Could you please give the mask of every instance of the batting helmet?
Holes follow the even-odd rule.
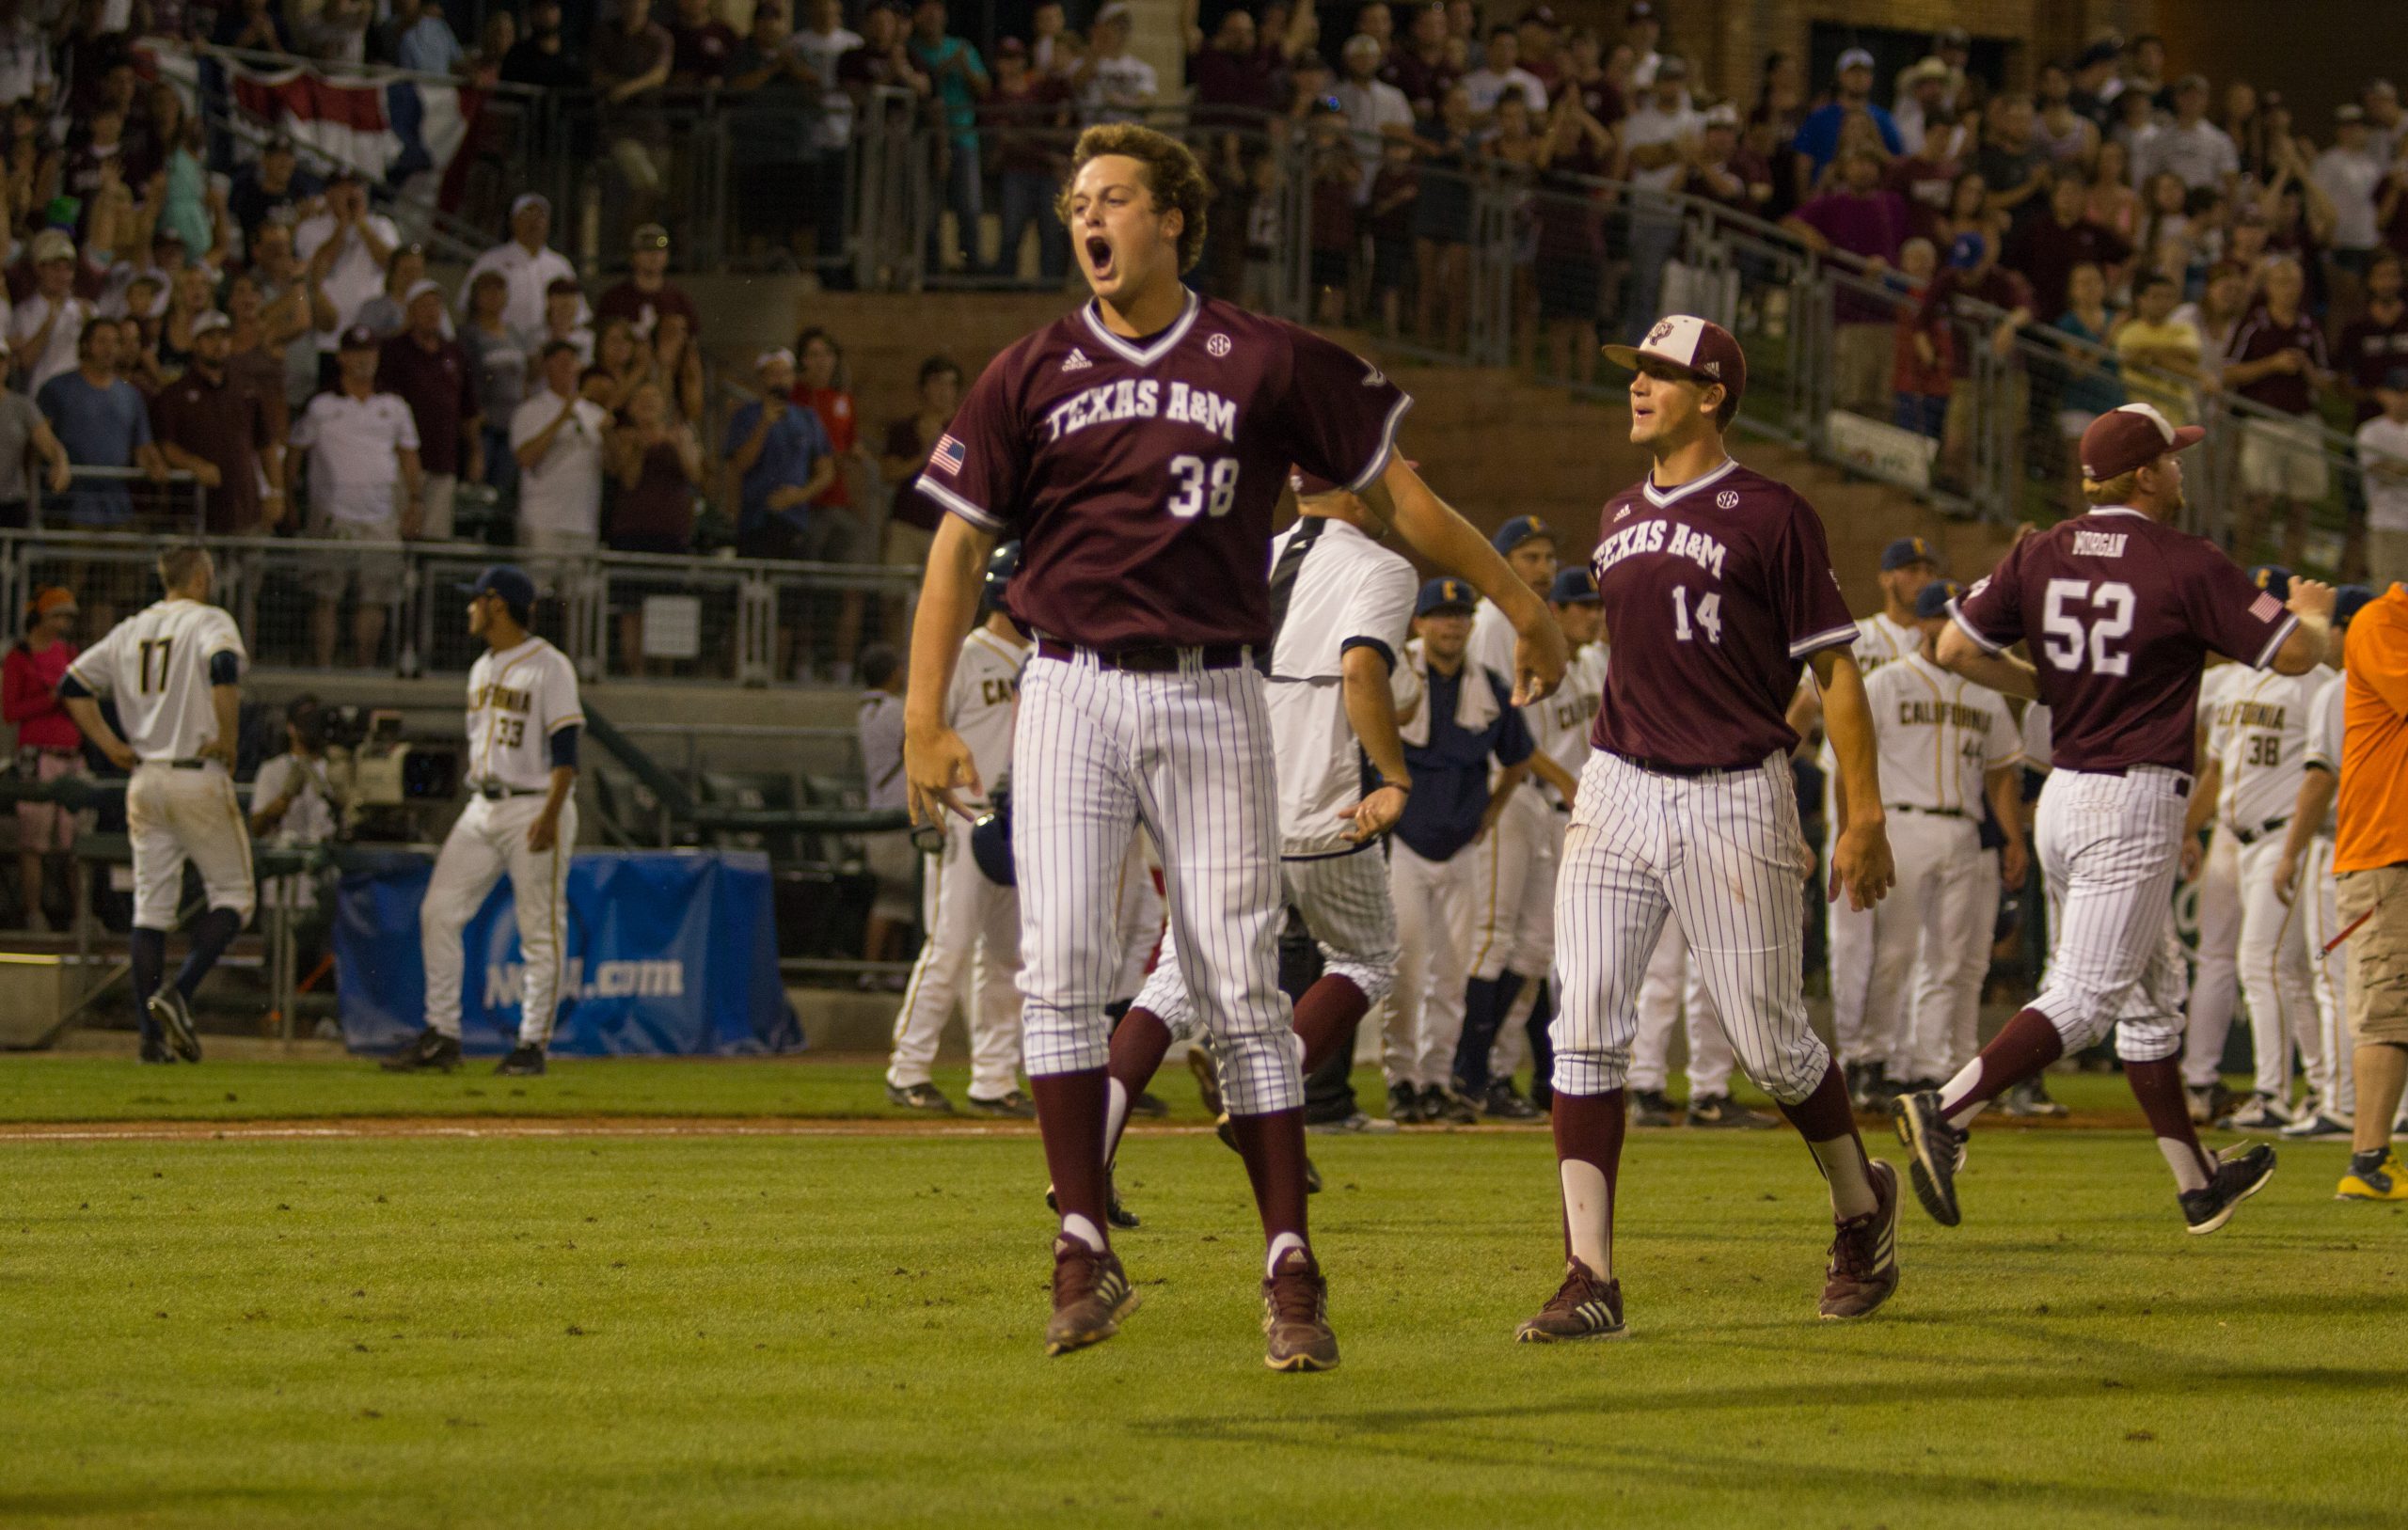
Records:
[[[983,612],[1002,608],[1002,597],[1008,583],[1017,572],[1022,547],[1018,540],[998,544],[990,554],[983,577],[980,594],[980,606]]]
[[[990,809],[974,821],[970,835],[971,853],[981,874],[997,886],[1016,887],[1016,869],[1011,844],[1011,811],[1007,782],[998,782],[990,795]]]

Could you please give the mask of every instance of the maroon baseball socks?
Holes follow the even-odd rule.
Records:
[[[1556,1091],[1552,1103],[1551,1119],[1559,1166],[1566,1255],[1579,1260],[1600,1283],[1612,1280],[1612,1226],[1618,1170],[1626,1120],[1625,1092],[1617,1088],[1601,1095],[1586,1096]]]
[[[1830,1064],[1817,1088],[1801,1102],[1779,1105],[1782,1112],[1804,1138],[1829,1185],[1835,1221],[1844,1222],[1877,1211],[1878,1203],[1871,1182],[1869,1160],[1859,1134],[1842,1074],[1836,1064]]]
[[[1941,1089],[1941,1110],[1951,1127],[1963,1131],[1989,1101],[2020,1082],[2037,1076],[2063,1054],[2063,1040],[2052,1019],[2036,1009],[2028,1007],[2018,1012],[1983,1050]]]
[[[1352,1038],[1357,1025],[1370,1008],[1370,1000],[1353,981],[1337,973],[1326,973],[1312,984],[1294,1002],[1293,1029],[1305,1045],[1302,1071],[1308,1076],[1329,1058],[1335,1049]]]
[[[2189,1112],[2178,1060],[2172,1058],[2148,1062],[2125,1062],[2125,1072],[2130,1088],[2144,1112],[2181,1191],[2204,1190],[2213,1181],[2213,1165],[2198,1141]]]
[[[1159,1070],[1173,1040],[1166,1024],[1150,1011],[1133,1005],[1117,1023],[1110,1037],[1107,1071],[1109,1078],[1104,1155],[1107,1166],[1116,1159],[1117,1145],[1127,1124],[1131,1099],[1144,1091]]]
[[[1303,1113],[1301,1107],[1260,1114],[1230,1114],[1230,1127],[1257,1201],[1267,1245],[1266,1273],[1275,1272],[1282,1255],[1292,1249],[1309,1252],[1307,1219],[1306,1150]]]
[[[1080,1239],[1098,1252],[1108,1250],[1108,1178],[1103,1149],[1110,1083],[1106,1069],[1096,1068],[1052,1075],[1032,1075],[1029,1081],[1064,1236]]]

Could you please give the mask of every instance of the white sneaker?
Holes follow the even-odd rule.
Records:
[[[2224,1129],[2244,1132],[2273,1133],[2292,1121],[2291,1113],[2284,1104],[2274,1096],[2261,1093],[2253,1095],[2248,1102],[2217,1124]]]
[[[2279,1135],[2287,1141],[2305,1142],[2345,1141],[2353,1137],[2354,1129],[2352,1120],[2317,1110],[2303,1112],[2299,1119],[2280,1128]]]

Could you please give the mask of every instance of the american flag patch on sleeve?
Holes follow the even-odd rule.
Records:
[[[2279,620],[2286,610],[2284,604],[2276,599],[2270,591],[2258,595],[2249,609],[2250,616],[2260,623],[2272,623]]]
[[[943,470],[950,475],[958,475],[965,463],[965,448],[959,440],[949,433],[940,437],[931,452],[929,462],[931,467]]]

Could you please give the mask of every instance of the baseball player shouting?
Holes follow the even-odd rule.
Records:
[[[1396,913],[1377,841],[1402,814],[1415,783],[1400,734],[1392,682],[1416,600],[1415,574],[1408,560],[1378,544],[1386,529],[1358,497],[1330,481],[1292,474],[1299,519],[1270,546],[1273,641],[1267,655],[1267,710],[1276,760],[1283,889],[1321,948],[1324,971],[1295,1002],[1293,1018],[1307,1075],[1353,1039],[1357,1023],[1395,985],[1399,956]],[[1133,1099],[1143,1092],[1172,1045],[1196,1036],[1197,1013],[1174,945],[1166,947],[1134,1004],[1111,1037],[1107,1158],[1113,1157]],[[1363,791],[1366,758],[1378,781],[1372,791]]]
[[[467,587],[469,630],[488,646],[469,670],[465,781],[472,795],[437,856],[420,914],[428,1027],[409,1049],[384,1065],[392,1071],[450,1070],[459,1066],[465,927],[503,875],[511,881],[521,948],[521,1017],[517,1042],[495,1071],[507,1076],[543,1075],[565,957],[565,884],[578,821],[573,794],[582,718],[574,663],[526,627],[537,592],[531,577],[515,566],[497,564]]]
[[[1403,731],[1404,757],[1418,786],[1399,820],[1387,871],[1401,935],[1396,1001],[1389,1017],[1385,1062],[1395,1120],[1468,1124],[1476,1119],[1474,1102],[1449,1081],[1475,1049],[1483,1070],[1495,1028],[1476,1041],[1464,1034],[1469,932],[1458,911],[1481,896],[1484,865],[1473,847],[1495,835],[1529,773],[1535,749],[1508,680],[1468,657],[1474,595],[1463,581],[1442,577],[1424,584],[1415,605],[1417,639],[1406,652],[1408,691],[1417,699]]]
[[[1058,203],[1095,300],[1005,351],[983,373],[917,482],[950,513],[935,537],[913,631],[905,758],[916,813],[961,812],[957,789],[980,790],[975,758],[942,710],[987,554],[999,534],[1018,533],[1024,551],[1006,606],[1038,639],[1023,682],[1014,749],[1013,850],[1022,890],[1025,1051],[1060,1214],[1047,1351],[1062,1353],[1111,1337],[1136,1300],[1105,1235],[1108,1021],[1116,967],[1115,894],[1132,834],[1142,823],[1161,848],[1171,939],[1196,1002],[1265,1227],[1267,1363],[1279,1369],[1327,1368],[1339,1356],[1307,1230],[1302,1078],[1275,966],[1281,899],[1277,796],[1263,683],[1253,655],[1272,635],[1265,551],[1273,509],[1291,464],[1354,493],[1412,548],[1507,605],[1523,637],[1516,661],[1523,700],[1551,690],[1566,664],[1562,638],[1541,603],[1474,530],[1391,456],[1395,428],[1411,401],[1376,369],[1306,330],[1189,292],[1180,276],[1200,254],[1209,185],[1189,149],[1166,134],[1113,123],[1084,132]]]
[[[1874,911],[1836,900],[1828,910],[1828,962],[1832,1002],[1833,1036],[1852,1101],[1861,1109],[1884,1109],[1894,1091],[1889,1080],[1888,1035],[1868,1024],[1875,955]],[[1921,639],[1915,614],[1916,598],[1941,576],[1937,557],[1925,538],[1906,537],[1891,541],[1880,556],[1877,581],[1883,599],[1883,609],[1859,622],[1851,652],[1861,677],[1868,681],[1877,670],[1916,652]],[[1831,863],[1839,820],[1833,805],[1837,762],[1827,739],[1817,760],[1825,778],[1825,865]],[[1810,733],[1821,713],[1820,695],[1811,678],[1803,683],[1788,715],[1792,727],[1803,735]]]
[[[1005,1113],[1017,1092],[1020,1053],[1020,905],[1016,888],[992,882],[976,865],[972,847],[972,817],[955,817],[944,823],[943,850],[925,888],[927,939],[911,973],[895,1024],[886,1083],[890,1103],[950,1114],[953,1105],[932,1083],[931,1070],[943,1031],[969,976],[967,1012],[973,1064],[970,1104],[990,1113]],[[969,744],[980,782],[1000,781],[1008,766],[1020,678],[1028,655],[1028,641],[999,604],[1017,563],[1019,548],[1006,543],[990,555],[982,590],[983,623],[964,639],[946,700],[945,723]],[[974,793],[964,800],[974,811],[988,804]]]
[[[1502,1088],[1491,1090],[1490,1051],[1503,1023],[1526,985],[1542,986],[1533,996],[1534,1012],[1546,1004],[1543,987],[1552,962],[1553,888],[1562,828],[1537,771],[1560,769],[1553,758],[1533,756],[1531,786],[1510,794],[1493,832],[1483,834],[1471,849],[1471,893],[1448,912],[1460,926],[1469,957],[1458,1050],[1449,1083],[1454,1095],[1470,1105],[1508,1119],[1531,1119],[1538,1112],[1513,1091],[1508,1074]],[[1536,515],[1511,518],[1491,543],[1536,594],[1550,596],[1558,566],[1555,533]],[[1471,663],[1500,675],[1510,674],[1514,632],[1500,608],[1485,601],[1475,613],[1467,654]],[[1535,742],[1545,723],[1540,713],[1564,700],[1561,691],[1525,714],[1524,724]]]
[[[2335,809],[2344,742],[2346,677],[2335,672],[2310,700],[2303,770],[2281,852],[2273,874],[2275,888],[2304,923],[2318,1011],[2320,1071],[2311,1074],[2315,1106],[2279,1132],[2283,1138],[2301,1141],[2346,1140],[2353,1134],[2355,1107],[2354,1049],[2346,1009],[2346,959],[2333,864],[2337,826]],[[2352,585],[2337,589],[2333,623],[2337,650],[2353,616],[2374,596],[2369,587]]]
[[[2222,1122],[2227,1129],[2270,1134],[2291,1123],[2290,1084],[2294,1047],[2311,1080],[2321,1075],[2324,1064],[2314,1005],[2314,984],[2304,918],[2295,916],[2274,875],[2305,769],[2309,710],[2316,693],[2337,672],[2321,664],[2302,676],[2230,666],[2235,678],[2226,691],[2226,719],[2198,780],[2194,797],[2212,799],[2219,827],[2236,845],[2235,875],[2240,912],[2236,962],[2241,988],[2249,1008],[2256,1075],[2252,1098]],[[2271,565],[2252,571],[2254,583],[2279,600],[2289,594],[2289,571]],[[2185,857],[2196,854],[2186,833]]]
[[[1896,894],[1876,908],[1867,1031],[1908,1090],[1931,1089],[1955,1073],[1975,1051],[1979,1000],[2003,887],[2022,888],[2027,868],[2021,824],[2021,775],[2018,725],[2001,694],[1940,668],[1931,655],[1959,588],[1937,579],[1917,594],[1913,609],[1921,645],[1901,660],[1885,665],[1864,683],[1880,754],[1880,773],[1897,875]],[[1995,868],[1981,847],[1979,828],[1986,797],[2008,843]]]
[[[2211,649],[2258,668],[2302,675],[2326,655],[2333,591],[2305,579],[2293,581],[2288,609],[2209,542],[2167,524],[2185,506],[2179,455],[2205,432],[2173,425],[2144,402],[2102,413],[2083,434],[2080,451],[2089,513],[2020,541],[1991,576],[1952,607],[1953,623],[1935,647],[1940,664],[1978,683],[2050,705],[2052,768],[2037,807],[2036,846],[2057,923],[2053,955],[2043,989],[1942,1089],[1902,1096],[1893,1109],[1920,1200],[1943,1225],[1960,1221],[1955,1183],[1971,1122],[1992,1097],[2115,1028],[2126,1075],[2175,1176],[2188,1230],[2212,1233],[2273,1174],[2273,1152],[2263,1144],[2212,1159],[2198,1145],[2175,1058],[2181,1046],[2182,966],[2169,920],[2194,755],[2194,717],[2204,654]],[[2009,656],[2006,647],[2029,637],[2037,665]]]
[[[1727,330],[1693,316],[1661,319],[1638,347],[1607,346],[1608,357],[1632,369],[1630,437],[1654,458],[1647,479],[1606,504],[1593,565],[1613,657],[1565,844],[1557,903],[1557,964],[1564,987],[1555,1033],[1553,1119],[1568,1271],[1558,1292],[1516,1334],[1537,1342],[1612,1336],[1624,1331],[1622,1294],[1611,1267],[1611,1239],[1638,990],[1667,920],[1678,921],[1739,1060],[1803,1135],[1829,1184],[1836,1230],[1819,1310],[1826,1318],[1866,1315],[1895,1290],[1896,1175],[1866,1157],[1839,1070],[1810,1025],[1802,992],[1803,885],[1812,872],[1788,762],[1798,740],[1783,716],[1807,662],[1818,677],[1840,772],[1833,890],[1869,906],[1892,881],[1873,731],[1851,647],[1859,635],[1831,568],[1821,521],[1801,496],[1728,457],[1722,437],[1746,388],[1746,356]]]
[[[178,546],[157,560],[165,598],[123,622],[70,663],[60,681],[60,698],[79,728],[118,767],[130,772],[126,807],[135,884],[135,911],[129,941],[132,991],[139,1006],[144,1062],[199,1061],[200,1049],[189,1002],[206,974],[248,920],[256,896],[248,829],[231,781],[246,651],[232,616],[210,601],[214,578],[213,559],[199,546]],[[208,907],[192,924],[190,950],[172,984],[162,985],[167,932],[175,925],[187,860],[198,870]],[[97,697],[113,695],[123,737],[103,719]]]

